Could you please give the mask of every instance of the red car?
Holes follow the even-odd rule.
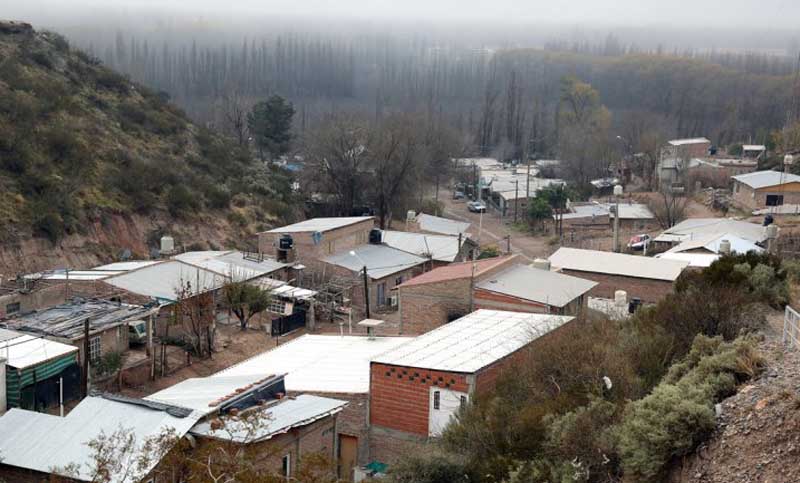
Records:
[[[633,236],[630,240],[627,246],[629,249],[636,250],[642,250],[650,243],[651,239],[650,235],[644,234],[638,234],[640,235]]]

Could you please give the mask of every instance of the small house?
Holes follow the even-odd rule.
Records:
[[[789,173],[774,171],[759,171],[733,177],[733,193],[732,198],[734,203],[741,207],[752,211],[786,204],[795,205],[800,204],[800,176]]]

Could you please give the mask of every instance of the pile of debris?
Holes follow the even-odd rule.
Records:
[[[705,199],[704,204],[709,207],[715,210],[727,211],[727,210],[731,205],[731,191],[727,189],[719,189],[710,187],[703,190],[705,194]]]

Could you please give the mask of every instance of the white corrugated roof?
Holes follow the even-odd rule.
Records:
[[[23,369],[69,354],[79,352],[77,347],[26,334],[0,328],[0,358],[7,358],[7,364],[16,369]]]
[[[654,241],[659,242],[680,242],[713,234],[731,234],[755,243],[760,243],[766,239],[766,235],[764,227],[758,224],[726,218],[690,218],[661,233]]]
[[[271,374],[286,374],[284,380],[287,391],[299,392],[306,391],[337,393],[367,393],[369,389],[369,361],[374,357],[412,339],[407,337],[378,337],[371,339],[365,336],[305,335],[289,342],[235,365],[210,377],[261,376]]]
[[[764,171],[759,171],[751,173],[734,176],[732,178],[737,181],[755,189],[759,189],[789,183],[800,182],[800,176],[789,173],[779,172],[777,171],[768,170]]]
[[[254,387],[263,379],[268,377],[272,374],[257,375],[253,374],[238,376],[190,378],[148,396],[144,399],[170,405],[178,406],[191,409],[203,415],[207,415],[217,410],[219,406],[212,403],[233,394],[237,394]]]
[[[556,307],[563,307],[593,288],[598,283],[546,270],[533,268],[525,265],[517,265],[492,276],[476,286],[479,288]]]
[[[119,288],[135,293],[163,301],[175,301],[182,286],[191,285],[191,294],[200,293],[220,288],[225,284],[225,277],[217,273],[175,260],[156,264],[108,278],[105,282]]]
[[[353,249],[355,256],[350,253],[350,249],[322,258],[324,262],[346,268],[354,272],[360,272],[366,264],[368,275],[373,279],[377,280],[422,264],[427,260],[407,252],[384,245],[372,244],[364,244]]]
[[[180,438],[199,420],[194,414],[184,418],[172,416],[165,411],[91,396],[81,401],[66,417],[61,417],[13,408],[0,418],[0,452],[3,464],[50,474],[54,468],[63,468],[74,464],[80,481],[90,481],[94,466],[93,451],[87,444],[96,439],[102,434],[109,436],[121,429],[127,431],[134,437],[136,446],[141,451],[142,444],[149,438],[161,435],[171,427]],[[135,466],[142,452],[131,452],[129,464],[121,463],[126,468]],[[119,474],[113,474],[110,483],[125,483],[132,481]],[[151,461],[142,468],[142,476],[151,470],[159,461]]]
[[[92,281],[103,280],[109,277],[126,272],[119,270],[101,270],[93,269],[91,270],[56,270],[26,275],[25,278],[30,279],[37,279],[59,281]]]
[[[646,204],[630,203],[625,202],[619,204],[620,219],[623,220],[629,219],[642,220],[651,220],[655,218],[654,214],[653,214]],[[605,205],[607,209],[613,205],[609,203]],[[614,214],[610,212],[610,218],[614,219]]]
[[[104,265],[96,267],[92,270],[127,271],[134,270],[162,262],[161,260],[142,260],[136,261],[117,262]]]
[[[711,141],[704,137],[694,138],[680,139],[670,140],[668,143],[673,146],[678,146],[695,144],[708,143]]]
[[[657,258],[665,260],[673,260],[677,261],[688,262],[690,267],[707,268],[721,256],[717,254],[693,253],[687,253],[665,252],[654,256]]]
[[[763,249],[750,241],[729,233],[723,234],[713,234],[685,241],[667,251],[670,253],[679,253],[702,248],[716,254],[720,252],[721,241],[726,240],[730,242],[732,252],[743,254],[752,251],[759,253],[763,252]]]
[[[470,223],[468,222],[462,222],[441,217],[420,213],[416,219],[420,226],[420,229],[424,231],[446,235],[458,236],[460,234],[464,234],[469,229]]]
[[[573,317],[487,310],[479,310],[417,337],[395,349],[373,358],[373,362],[408,367],[465,373],[471,374],[505,357],[573,319]]]
[[[369,216],[363,217],[332,217],[314,218],[290,225],[270,230],[265,233],[287,233],[310,232],[324,232],[344,227],[374,218]]]
[[[671,281],[676,280],[688,263],[670,260],[663,260],[640,256],[590,250],[561,247],[549,259],[553,268],[618,275],[641,278]]]
[[[766,151],[766,146],[764,145],[743,145],[742,147],[743,151]]]
[[[340,412],[349,403],[345,401],[317,396],[304,394],[293,398],[284,398],[268,408],[263,409],[264,416],[263,421],[259,420],[254,424],[248,424],[241,421],[227,418],[221,418],[224,425],[221,429],[212,429],[210,420],[198,423],[191,431],[192,434],[242,443],[249,443],[267,440],[278,434],[286,433],[293,428],[308,425],[320,419]]]
[[[248,280],[270,274],[287,266],[287,265],[268,258],[253,259],[247,258],[243,252],[235,251],[197,251],[181,253],[172,258],[216,273],[239,281]]]
[[[296,287],[279,280],[268,278],[261,278],[252,282],[250,282],[266,290],[269,290],[272,295],[283,297],[296,300],[307,300],[316,296],[317,292],[312,290]]]
[[[430,257],[435,260],[447,262],[453,262],[459,253],[460,250],[458,237],[385,230],[382,233],[383,243],[393,248],[417,255],[424,258]],[[465,242],[462,238],[461,243]]]

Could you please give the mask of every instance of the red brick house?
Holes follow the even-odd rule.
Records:
[[[656,303],[672,291],[675,282],[683,270],[688,266],[689,262],[607,252],[561,247],[549,258],[553,270],[569,275],[597,282],[596,286],[589,292],[590,296],[612,299],[617,290],[625,290],[630,298],[637,298],[646,303]]]
[[[370,370],[370,405],[369,410],[371,459],[391,463],[405,446],[425,443],[429,438],[439,436],[454,414],[472,398],[481,393],[492,391],[497,379],[503,371],[513,368],[515,363],[536,341],[571,321],[573,317],[485,310],[479,310],[414,339],[372,359]]]
[[[470,297],[474,284],[487,278],[518,263],[517,256],[506,256],[470,262],[453,263],[447,266],[440,267],[413,278],[397,286],[397,293],[400,317],[399,332],[403,334],[422,334],[469,313],[471,305]]]

